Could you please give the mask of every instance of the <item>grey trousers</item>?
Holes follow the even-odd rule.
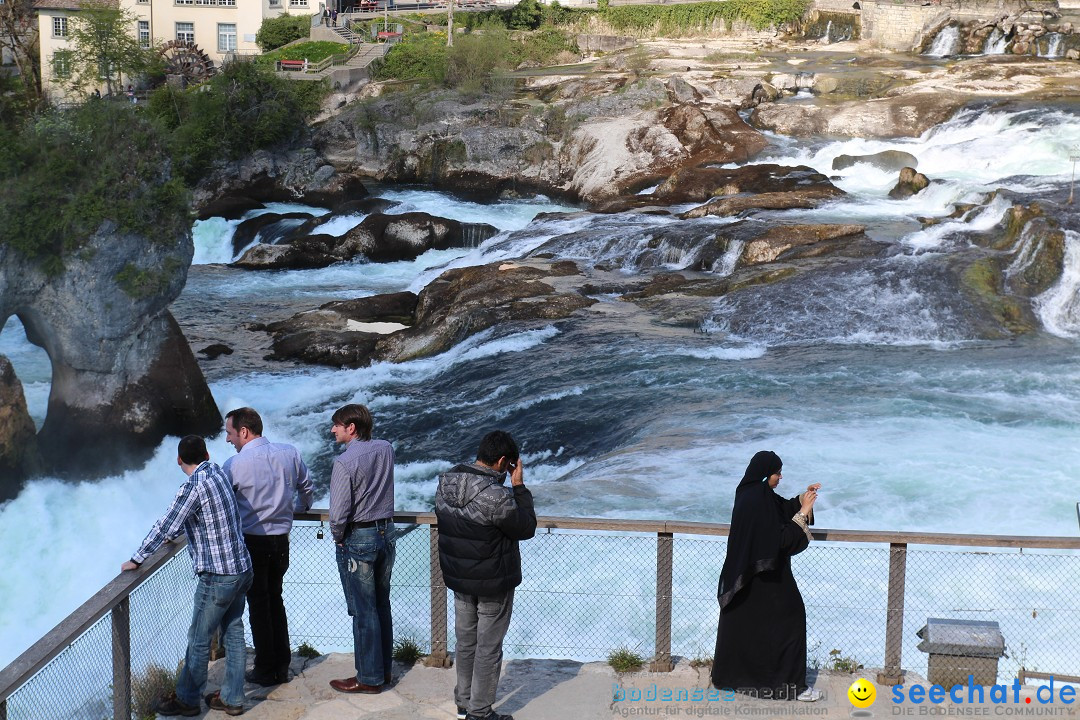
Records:
[[[456,642],[455,661],[457,681],[455,689],[455,698],[457,706],[466,708],[469,714],[482,717],[491,712],[500,676],[503,655],[502,644],[508,628],[512,611],[514,591],[510,590],[502,595],[478,597],[455,592],[455,624]]]

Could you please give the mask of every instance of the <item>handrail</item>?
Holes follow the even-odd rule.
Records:
[[[819,541],[953,546],[1026,548],[1035,549],[1080,549],[1080,537],[1060,536],[1027,536],[878,531],[817,528],[811,528],[812,536]],[[594,530],[630,532],[725,536],[729,534],[730,524],[680,521],[642,520],[540,516],[537,520],[538,529]],[[434,512],[395,512],[395,522],[426,525],[437,525]],[[308,512],[295,514],[295,520],[329,522],[328,510],[314,509]]]
[[[182,536],[164,546],[143,562],[137,570],[119,574],[0,672],[0,706],[14,692],[90,627],[127,598],[133,590],[139,586],[187,545],[186,537]]]
[[[1049,549],[1080,549],[1080,537],[978,535],[943,533],[921,533],[831,529],[813,529],[813,538],[821,541],[889,544],[891,553],[885,678],[893,682],[900,677],[900,634],[903,628],[896,623],[902,619],[906,548],[909,544],[923,545]],[[135,571],[121,573],[0,672],[0,718],[4,718],[7,699],[18,689],[97,621],[114,610],[124,611],[128,596],[186,545],[186,540],[182,537],[160,549]],[[658,587],[668,587],[666,593],[658,593],[657,656],[653,669],[666,669],[670,662],[670,611],[664,603],[669,601],[671,539],[673,535],[727,536],[730,524],[675,521],[540,516],[537,530],[587,530],[644,533],[656,535],[658,544]],[[432,648],[446,648],[445,589],[437,561],[437,518],[433,512],[396,512],[394,518],[396,523],[432,526],[431,594],[432,598]],[[329,510],[315,509],[294,515],[297,521],[329,522]],[[445,650],[433,653],[430,662],[445,662]],[[126,678],[114,678],[115,687],[126,687]],[[114,700],[125,701],[125,693],[114,693]],[[127,665],[122,665],[113,672],[120,673]]]

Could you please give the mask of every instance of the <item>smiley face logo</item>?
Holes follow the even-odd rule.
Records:
[[[853,706],[857,708],[866,708],[873,704],[876,698],[876,691],[873,685],[866,679],[860,678],[851,685],[848,690],[848,697]]]

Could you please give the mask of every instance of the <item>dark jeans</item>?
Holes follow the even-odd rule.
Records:
[[[221,575],[205,572],[199,573],[194,599],[193,617],[189,631],[187,652],[176,682],[176,694],[179,700],[188,705],[201,706],[202,695],[206,687],[211,634],[220,629],[226,653],[225,672],[220,691],[221,700],[228,705],[240,706],[244,704],[244,672],[246,652],[242,619],[245,593],[250,586],[252,574],[250,570],[238,575]]]
[[[289,535],[245,535],[244,539],[251,557],[253,569],[253,582],[247,594],[250,624],[255,654],[254,667],[257,672],[274,675],[287,672],[291,659],[291,651],[287,617],[282,597],[283,578],[289,566]]]
[[[391,575],[395,557],[395,531],[393,521],[388,519],[368,528],[354,528],[346,535],[344,544],[336,546],[337,562],[349,613],[352,617],[356,679],[365,685],[380,686],[391,673],[393,636],[390,591]]]
[[[514,589],[501,595],[481,597],[462,594],[455,591],[455,623],[456,641],[455,662],[457,683],[455,689],[455,702],[460,707],[465,707],[469,714],[482,717],[490,713],[496,698],[496,691],[500,678],[503,655],[502,644],[509,626],[513,605]]]

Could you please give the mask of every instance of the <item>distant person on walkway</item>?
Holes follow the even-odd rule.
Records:
[[[323,24],[328,27],[331,15],[330,10],[327,5],[324,9],[322,16],[323,18]]]
[[[353,627],[355,677],[330,681],[331,688],[346,693],[380,693],[383,685],[391,683],[393,634],[390,595],[391,574],[395,558],[394,499],[394,452],[389,442],[372,438],[373,418],[364,405],[348,404],[332,415],[332,434],[337,442],[344,444],[344,450],[334,461],[330,486],[329,521],[336,547],[338,569]]]
[[[456,647],[455,663],[457,680],[455,694],[459,720],[512,720],[511,716],[498,714],[492,709],[501,672],[503,640],[510,622],[515,589],[522,581],[519,541],[533,538],[537,524],[532,495],[523,483],[523,468],[516,441],[505,431],[492,431],[482,438],[475,462],[459,464],[440,475],[436,498],[440,563],[446,586],[454,591]],[[510,487],[503,484],[509,471]]]
[[[158,519],[133,557],[122,565],[122,571],[135,570],[165,542],[185,533],[194,570],[198,578],[194,599],[194,610],[184,662],[177,679],[175,693],[157,708],[158,714],[168,716],[195,716],[202,714],[200,698],[207,681],[210,641],[214,632],[220,629],[226,653],[224,680],[220,691],[206,696],[207,706],[234,716],[243,714],[245,653],[243,618],[245,595],[252,582],[251,561],[243,540],[239,510],[230,483],[221,468],[210,461],[203,438],[190,434],[179,441],[177,462],[188,478],[181,486],[165,514]]]
[[[137,104],[137,98],[134,87],[133,85],[129,84],[127,91],[127,95],[129,99],[132,104]]]
[[[791,556],[807,548],[811,538],[808,526],[813,523],[813,510],[820,484],[812,484],[799,496],[785,501],[774,490],[782,478],[782,460],[770,450],[755,454],[736,490],[725,560],[720,578],[718,594],[721,611],[711,680],[717,688],[728,688],[765,698],[813,702],[821,698],[820,692],[806,685],[806,621],[805,608],[791,569]]]
[[[259,414],[249,406],[228,411],[225,420],[226,440],[238,453],[227,459],[222,468],[234,488],[241,518],[244,540],[252,561],[253,581],[246,597],[255,656],[253,670],[245,676],[247,681],[264,687],[287,682],[291,656],[287,616],[282,596],[283,579],[289,566],[289,538],[294,512],[309,510],[313,499],[313,487],[305,463],[293,445],[271,442],[262,435],[263,423]]]
[[[335,8],[331,12],[331,19],[332,27],[337,27],[338,12]]]

